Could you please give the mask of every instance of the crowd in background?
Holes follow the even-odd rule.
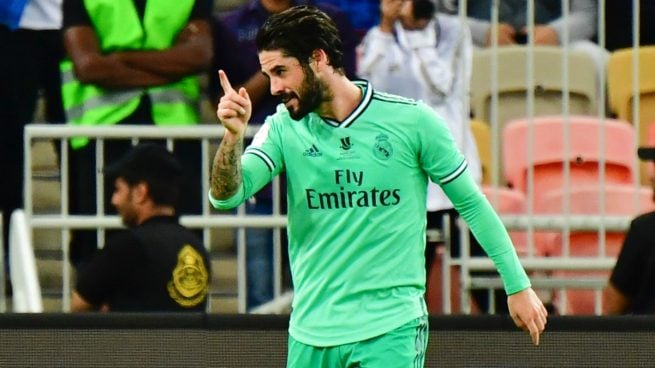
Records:
[[[462,27],[458,17],[459,1],[414,1],[414,11],[405,15],[410,21],[402,22],[403,0],[359,1],[320,0],[313,1],[261,0],[226,2],[219,0],[161,1],[156,8],[146,0],[116,0],[111,7],[80,0],[10,0],[0,7],[0,121],[4,130],[0,138],[3,232],[7,244],[9,213],[22,206],[23,150],[21,144],[24,125],[35,121],[36,101],[45,101],[45,112],[38,119],[49,123],[82,125],[105,124],[189,125],[205,123],[206,110],[213,111],[221,94],[216,70],[225,69],[234,85],[247,87],[253,103],[253,122],[260,123],[275,110],[278,100],[269,95],[268,81],[261,72],[254,41],[257,30],[269,15],[302,3],[315,4],[334,19],[344,42],[345,70],[348,77],[369,79],[379,89],[427,101],[448,121],[461,151],[465,151],[475,170],[477,152],[468,127],[469,105],[465,92],[470,79],[470,58],[474,48],[520,44],[560,45],[566,33],[572,47],[580,47],[592,54],[601,70],[610,52],[633,45],[632,1],[605,0],[605,18],[599,23],[599,0],[571,0],[567,16],[563,15],[560,1],[534,1],[534,23],[526,19],[527,2],[523,0],[500,0],[495,29],[490,1],[467,1],[466,26]],[[273,231],[268,229],[247,230],[248,309],[273,299]],[[72,142],[71,152],[72,176],[70,192],[72,214],[95,214],[94,145],[83,140]],[[199,145],[179,143],[175,152],[188,172],[180,208],[181,215],[199,213],[204,196],[194,184],[200,182]],[[76,232],[70,245],[71,261],[81,269],[93,256],[98,245],[95,233]],[[648,22],[655,17],[655,2],[640,1],[640,45],[655,44],[655,30]],[[272,189],[267,186],[246,205],[248,214],[272,214]],[[431,212],[456,214],[446,199],[436,191]],[[118,157],[127,150],[129,143],[119,142],[105,147],[107,157]],[[526,35],[530,25],[534,25],[534,35]],[[597,34],[601,23],[606,33]],[[134,25],[143,21],[143,29]]]

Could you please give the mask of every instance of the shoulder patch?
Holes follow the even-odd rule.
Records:
[[[180,251],[177,258],[177,263],[172,272],[172,278],[167,285],[167,289],[170,297],[183,307],[193,307],[204,301],[208,292],[209,275],[202,257],[199,252],[187,243]]]

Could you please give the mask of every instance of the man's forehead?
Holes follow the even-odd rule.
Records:
[[[270,70],[279,67],[289,66],[296,65],[300,62],[294,57],[285,55],[282,51],[278,50],[266,50],[259,52],[259,58],[260,64],[263,70]]]
[[[287,63],[295,58],[288,56],[286,56],[282,50],[263,50],[258,53],[259,58],[260,62],[269,62],[282,63],[286,62]]]

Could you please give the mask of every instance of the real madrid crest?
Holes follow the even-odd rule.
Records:
[[[193,307],[199,304],[205,299],[208,292],[208,286],[209,276],[201,254],[191,246],[187,244],[179,251],[177,259],[177,263],[172,273],[172,278],[167,285],[167,289],[170,297],[176,301],[179,305],[186,307]]]
[[[383,160],[388,160],[393,154],[393,147],[389,141],[389,137],[382,133],[375,137],[376,141],[373,147],[373,152],[376,158]]]

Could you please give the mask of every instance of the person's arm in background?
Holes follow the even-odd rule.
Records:
[[[604,315],[617,315],[624,314],[627,310],[630,304],[628,298],[618,289],[610,282],[604,290],[603,297]]]
[[[106,312],[110,311],[108,305],[104,304],[98,308],[90,303],[79,294],[77,290],[73,290],[71,297],[71,304],[70,308],[71,312],[80,312],[97,311]]]
[[[480,47],[487,47],[492,45],[492,25],[490,21],[471,17],[467,17],[467,21],[471,34],[474,45]],[[515,38],[516,30],[510,25],[506,23],[498,23],[497,27],[498,39],[498,45],[500,46],[516,44]]]
[[[398,68],[402,66],[403,59],[398,49],[398,45],[394,36],[394,25],[400,14],[402,2],[395,0],[382,0],[380,8],[381,15],[380,20],[380,24],[370,29],[364,37],[362,43],[358,46],[360,55],[359,58],[357,74],[361,77],[367,79],[379,88],[383,85],[388,75],[388,71],[392,68]]]
[[[78,80],[84,83],[97,85],[104,88],[114,89],[127,88],[138,88],[162,85],[169,83],[174,80],[158,74],[128,66],[113,54],[102,54],[99,45],[99,40],[93,28],[89,26],[73,26],[64,30],[64,45],[69,57],[73,61],[75,75]]]
[[[156,74],[172,80],[176,80],[188,76],[208,71],[213,55],[213,47],[210,26],[206,20],[197,19],[189,22],[180,34],[172,47],[162,50],[155,50],[118,52],[115,56],[128,67]]]
[[[467,59],[471,54],[466,54],[467,48],[470,49],[470,38],[466,27],[457,27],[458,21],[450,22],[452,19],[441,16],[441,21],[436,17],[420,32],[412,32],[407,34],[400,29],[401,37],[409,50],[415,54],[419,64],[418,70],[420,74],[419,79],[427,82],[430,90],[440,96],[442,100],[454,93],[456,77],[467,78],[466,71],[470,64],[467,65]],[[440,34],[437,36],[437,28]]]
[[[560,44],[563,39],[564,28],[568,29],[569,37],[569,41],[589,40],[595,35],[597,23],[597,1],[593,0],[572,0],[570,3],[570,11],[566,20],[563,16],[545,25],[535,26],[535,44],[552,44],[554,35],[556,38],[556,44]]]
[[[167,84],[177,80],[186,75],[194,74],[206,69],[209,65],[212,54],[211,34],[208,23],[197,15],[180,34],[174,46],[168,50],[157,52],[152,51],[144,53],[136,51],[111,53],[106,54],[101,51],[98,36],[92,26],[87,12],[81,0],[65,0],[63,4],[64,24],[64,44],[69,57],[73,60],[75,76],[82,82],[93,84],[106,88],[139,88]],[[203,14],[202,6],[196,3],[192,15]],[[208,5],[203,5],[208,9]]]
[[[639,291],[642,286],[640,282],[643,278],[643,271],[652,267],[650,247],[653,242],[649,239],[652,227],[651,220],[643,221],[648,218],[640,216],[632,221],[624,239],[621,249],[603,294],[603,308],[605,314],[624,314],[631,307],[632,301]]]

